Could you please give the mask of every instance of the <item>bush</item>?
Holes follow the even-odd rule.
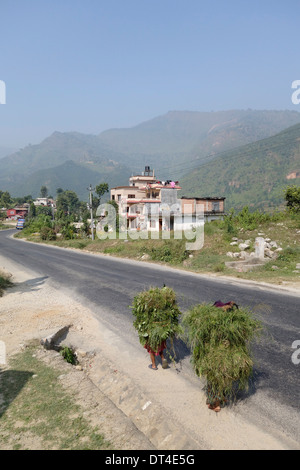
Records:
[[[148,345],[153,351],[157,351],[160,345],[169,338],[172,339],[183,331],[179,325],[179,318],[181,314],[176,302],[176,297],[174,291],[170,288],[164,286],[163,288],[151,288],[147,291],[142,292],[134,297],[132,309],[135,318],[133,325],[138,332],[140,343],[144,346]]]
[[[4,289],[8,288],[13,286],[13,284],[11,280],[10,281],[10,276],[4,275],[5,274],[0,274],[0,298],[3,295]]]
[[[299,213],[300,211],[300,186],[292,185],[293,186],[288,186],[285,190],[285,198],[287,206],[287,208],[290,212]]]
[[[45,226],[40,229],[40,238],[43,240],[56,240],[56,234],[53,228],[46,226]]]
[[[161,245],[157,246],[157,245],[149,249],[145,250],[150,256],[153,261],[157,261],[166,262],[173,264],[179,264],[183,262],[188,256],[188,252],[186,250],[185,246],[185,242],[181,240],[165,240]]]
[[[67,240],[71,240],[75,238],[76,238],[76,231],[73,226],[67,224],[61,228],[61,232],[63,236],[63,238]]]
[[[245,230],[253,230],[257,229],[259,225],[269,222],[276,222],[284,217],[284,213],[276,213],[272,215],[272,214],[267,213],[257,210],[251,213],[248,206],[244,206],[242,210],[237,214],[235,214],[233,209],[230,210],[228,214],[224,218],[220,225],[226,232],[232,236],[236,236],[239,229],[243,228]]]
[[[66,361],[67,362],[73,365],[76,365],[78,362],[76,355],[73,350],[73,349],[67,346],[63,346],[61,350],[60,349],[60,353],[62,356]]]
[[[205,304],[194,306],[183,318],[183,324],[186,330],[188,341],[191,347],[192,356],[191,360],[195,371],[198,376],[204,376],[207,381],[207,389],[210,395],[219,399],[221,403],[233,396],[236,386],[240,390],[247,388],[249,379],[253,369],[253,362],[250,351],[250,344],[261,329],[261,324],[250,311],[244,308],[235,309],[225,312],[220,308]]]
[[[23,231],[24,234],[29,234],[37,232],[40,232],[43,227],[51,227],[52,224],[51,217],[41,214],[40,215],[33,218],[26,218],[26,227]]]
[[[295,262],[299,259],[300,255],[300,247],[298,246],[288,246],[282,250],[278,256],[278,261],[289,262],[287,263]]]

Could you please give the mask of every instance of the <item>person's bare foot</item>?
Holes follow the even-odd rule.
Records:
[[[218,405],[210,405],[209,403],[208,408],[216,412],[220,412],[221,411],[221,407]]]

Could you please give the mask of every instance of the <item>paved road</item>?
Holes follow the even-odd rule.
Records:
[[[39,278],[49,278],[57,285],[71,290],[73,297],[80,299],[84,298],[85,304],[92,307],[95,314],[101,315],[101,320],[133,344],[138,344],[132,332],[132,318],[130,308],[134,295],[145,288],[166,284],[174,289],[178,296],[179,303],[183,311],[193,304],[204,302],[213,302],[219,299],[223,301],[234,300],[239,304],[260,310],[267,334],[260,343],[254,346],[254,356],[256,361],[255,378],[252,387],[252,393],[260,391],[275,402],[297,418],[293,423],[285,422],[285,416],[275,416],[277,424],[287,429],[293,427],[292,434],[299,433],[300,429],[296,429],[300,414],[300,385],[299,380],[300,366],[293,363],[291,358],[293,353],[292,344],[295,340],[300,340],[300,297],[294,294],[274,289],[268,290],[259,286],[251,286],[227,280],[218,280],[149,264],[122,260],[109,257],[85,254],[74,250],[66,250],[23,242],[11,238],[12,231],[0,232],[0,253],[14,261],[31,269],[37,273]],[[186,373],[189,374],[189,350],[183,343],[179,342],[175,347],[186,365]]]

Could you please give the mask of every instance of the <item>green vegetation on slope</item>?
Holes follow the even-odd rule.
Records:
[[[286,178],[300,175],[300,125],[298,124],[280,133],[273,137],[256,142],[225,153],[212,161],[201,166],[186,175],[181,180],[182,193],[186,196],[195,196],[202,197],[213,196],[226,197],[226,205],[227,209],[233,208],[240,209],[247,204],[251,208],[273,210],[282,204],[283,196],[283,189],[290,180]],[[292,175],[293,171],[297,175]]]

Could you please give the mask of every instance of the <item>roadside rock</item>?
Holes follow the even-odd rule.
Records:
[[[241,260],[246,260],[257,257],[263,262],[263,260],[274,259],[278,258],[278,253],[283,249],[278,246],[277,242],[272,240],[268,237],[264,238],[260,237],[255,239],[255,252],[249,252],[252,242],[249,238],[243,242],[237,238],[233,236],[230,246],[237,246],[240,251],[236,252],[229,251],[225,254],[229,257],[234,258],[238,258]],[[258,235],[265,235],[261,231]]]
[[[267,257],[272,259],[276,259],[278,255],[275,251],[274,253],[270,248],[265,248],[264,253]]]
[[[241,243],[238,245],[240,250],[243,251],[250,248],[250,245],[247,243]]]

